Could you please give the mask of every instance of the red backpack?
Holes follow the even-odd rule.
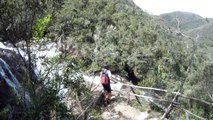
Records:
[[[101,80],[101,84],[105,85],[109,83],[109,79],[107,74],[103,72],[102,71]]]

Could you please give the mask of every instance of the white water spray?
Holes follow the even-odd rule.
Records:
[[[23,89],[16,77],[14,76],[10,69],[8,65],[4,60],[0,58],[0,73],[1,77],[5,80],[6,84],[13,89],[13,91],[17,96],[18,97],[23,97],[25,101],[24,101],[28,106],[29,104],[31,101],[31,100],[28,93],[24,91],[23,90]],[[25,92],[24,94],[22,93]]]

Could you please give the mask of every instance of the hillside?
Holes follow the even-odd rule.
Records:
[[[187,34],[193,37],[196,37],[197,34],[201,35],[200,36],[200,41],[198,42],[204,43],[209,46],[213,47],[211,44],[213,43],[213,34],[212,36],[213,30],[213,24],[206,24],[204,25],[203,25],[199,27],[192,29],[189,30],[185,32]]]
[[[180,28],[183,32],[184,31],[196,28],[201,26],[207,24],[207,21],[203,18],[200,16],[193,13],[186,12],[182,12],[178,11],[177,12],[173,12],[164,14],[161,14],[160,17],[162,17],[167,25],[175,29],[177,28],[176,25],[177,27],[177,23],[176,16],[179,19],[180,23]]]
[[[213,34],[212,35],[213,31],[213,24],[211,23],[207,24],[201,26],[194,29],[189,30],[185,32],[188,35],[193,37],[197,37],[195,36],[198,35],[200,36],[198,40],[198,43],[200,47],[204,49],[204,52],[205,50],[207,54],[210,55],[211,59],[213,58]]]
[[[132,0],[41,0],[34,1],[24,0],[17,2],[17,0],[5,0],[0,3],[0,11],[1,15],[0,24],[0,37],[2,47],[0,53],[0,92],[2,96],[0,98],[0,108],[0,119],[5,120],[11,119],[18,120],[48,120],[52,119],[63,120],[89,120],[90,117],[101,120],[115,119],[129,120],[130,119],[144,119],[152,117],[172,120],[177,119],[195,119],[199,118],[206,119],[213,119],[212,102],[212,97],[213,85],[212,80],[213,64],[207,64],[205,55],[202,53],[200,47],[194,47],[186,44],[184,40],[190,41],[189,37],[182,36],[174,31],[170,31],[167,27],[174,28],[175,24],[174,15],[169,16],[162,18],[150,15],[136,6]],[[190,13],[184,13],[180,19],[183,31],[196,30],[207,23],[201,17]],[[112,77],[112,98],[108,101],[104,101],[104,95],[103,87],[100,80],[100,74],[104,66],[111,71],[112,74],[120,77]],[[92,79],[85,79],[91,76]]]
[[[199,45],[204,51],[205,52],[213,58],[213,52],[212,54],[213,46],[213,23],[213,19],[211,18],[203,18],[200,16],[193,13],[183,12],[177,11],[179,12],[175,12],[163,14],[159,16],[163,21],[162,23],[170,27],[174,30],[178,29],[176,27],[177,24],[176,17],[179,19],[180,23],[180,30],[187,35],[194,38],[198,35],[199,35],[198,43]],[[189,42],[188,40],[187,43],[191,44],[190,40]]]
[[[207,18],[207,19],[209,23],[213,23],[213,18]]]

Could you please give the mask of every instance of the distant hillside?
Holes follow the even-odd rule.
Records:
[[[196,37],[196,35],[200,35],[199,36],[198,42],[200,46],[204,48],[206,47],[206,52],[213,58],[213,34],[212,35],[213,31],[213,24],[211,23],[207,24],[206,24],[202,26],[198,27],[194,29],[189,30],[185,32],[188,35],[194,37]]]
[[[172,28],[176,29],[177,24],[176,17],[178,18],[180,22],[180,26],[181,30],[185,31],[188,30],[199,27],[205,24],[207,24],[207,23],[206,19],[205,19],[200,16],[196,14],[187,12],[183,12],[177,11],[178,12],[173,12],[160,15],[160,17],[164,20],[165,24],[171,27]]]
[[[160,15],[158,19],[158,23],[159,22],[162,24],[166,25],[172,29],[175,30],[177,29],[177,25],[176,16],[180,21],[180,29],[186,34],[192,37],[196,37],[198,34],[199,36],[198,42],[200,47],[203,48],[204,51],[213,58],[213,52],[212,54],[213,48],[213,18],[204,18],[196,14],[187,12],[183,12],[177,11],[178,12],[173,12]],[[191,41],[186,42],[190,44],[191,44]]]
[[[199,33],[200,39],[205,40],[205,42],[208,46],[209,45],[213,43],[213,34],[212,36],[213,30],[213,24],[209,23],[210,24],[206,24],[202,26],[198,27],[194,29],[189,30],[185,32],[186,34],[192,36],[196,37],[197,33],[198,35]]]
[[[207,20],[209,23],[213,23],[213,18],[207,18]]]

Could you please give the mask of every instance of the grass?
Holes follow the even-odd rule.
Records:
[[[91,109],[90,114],[90,116],[94,116],[96,119],[101,120],[102,116],[101,118],[101,114],[104,112],[104,108],[100,106],[96,105],[98,106],[95,106],[95,107]]]

